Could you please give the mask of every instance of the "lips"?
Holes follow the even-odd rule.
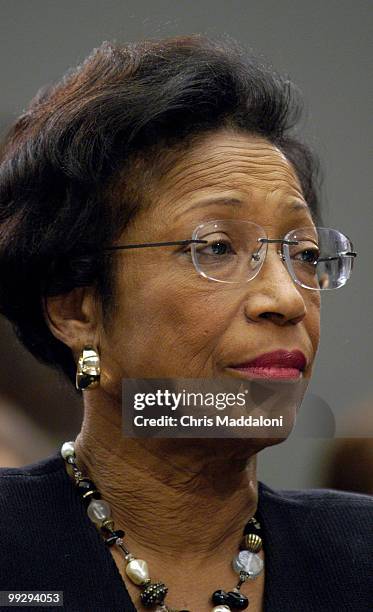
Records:
[[[230,366],[236,369],[261,368],[283,368],[287,369],[291,368],[303,371],[307,364],[306,356],[299,350],[290,351],[284,350],[275,351],[263,354],[250,361],[236,365]]]
[[[230,366],[228,369],[235,371],[239,377],[243,376],[248,379],[253,379],[260,378],[278,380],[288,380],[295,381],[300,380],[303,376],[303,370],[306,368],[307,360],[304,354],[299,350],[290,351],[284,350],[275,351],[263,354],[250,361],[235,365]]]

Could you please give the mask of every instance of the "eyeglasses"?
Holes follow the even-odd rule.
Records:
[[[196,271],[205,278],[214,281],[235,284],[244,283],[254,279],[259,273],[265,260],[269,243],[281,243],[281,249],[278,253],[285,264],[290,275],[295,283],[305,288],[318,291],[336,289],[344,286],[351,274],[354,259],[357,255],[349,238],[337,229],[309,226],[289,231],[282,239],[269,239],[264,229],[253,222],[237,220],[213,220],[196,226],[191,239],[174,241],[122,245],[107,247],[104,251],[178,245],[190,246],[191,257]]]

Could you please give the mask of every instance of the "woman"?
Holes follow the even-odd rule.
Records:
[[[290,134],[299,114],[299,100],[291,84],[257,63],[235,44],[193,36],[119,46],[103,44],[76,70],[37,97],[9,134],[3,153],[1,172],[1,247],[2,311],[13,323],[20,339],[37,358],[60,369],[82,391],[85,411],[82,429],[74,443],[64,443],[61,454],[20,470],[3,470],[1,480],[2,590],[64,591],[63,609],[78,612],[95,610],[222,611],[249,608],[254,611],[366,610],[370,601],[368,578],[368,528],[372,518],[371,498],[328,491],[278,492],[256,481],[256,455],[262,448],[281,439],[125,438],[121,431],[121,381],[125,378],[195,378],[236,377],[246,381],[260,376],[310,379],[319,341],[320,290],[340,287],[350,275],[354,253],[349,239],[337,230],[320,230],[316,162],[308,149]],[[246,364],[273,351],[279,351],[254,369]]]

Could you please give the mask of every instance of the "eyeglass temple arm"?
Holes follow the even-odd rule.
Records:
[[[280,243],[290,245],[295,245],[299,244],[299,241],[293,240],[294,241],[282,239],[273,239],[261,238],[257,241],[263,243]],[[337,259],[342,256],[351,257],[356,257],[358,253],[351,251],[347,251],[343,252],[339,252],[338,257],[334,257],[318,258],[318,261],[324,261],[333,260]]]
[[[106,247],[102,250],[106,251],[119,250],[137,248],[180,245],[187,245],[193,243],[205,244],[209,241],[205,240],[193,239],[187,239],[189,240],[175,241],[160,242],[150,243],[144,243],[124,245],[117,245],[109,247]],[[280,243],[290,245],[297,245],[299,242],[295,240],[293,241],[281,239],[273,239],[261,238],[257,240],[262,243]],[[342,252],[338,256],[356,257],[358,253],[350,251]],[[338,257],[328,257],[324,258],[319,258],[318,261],[325,261],[338,259]]]
[[[318,261],[325,261],[336,260],[340,258],[341,257],[353,257],[353,258],[357,256],[357,253],[355,252],[351,252],[347,251],[349,252],[343,252],[339,253],[337,257],[332,257],[318,258]]]
[[[162,242],[148,243],[135,244],[121,245],[117,245],[109,247],[106,247],[102,250],[106,251],[127,249],[149,247],[167,246],[178,245],[187,245],[191,243],[202,243],[204,244],[208,242],[207,240],[187,239],[189,240],[175,241]]]

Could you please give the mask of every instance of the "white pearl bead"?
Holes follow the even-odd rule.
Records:
[[[219,605],[215,607],[214,607],[212,611],[213,612],[226,612],[231,611],[231,608],[225,605]]]
[[[149,574],[147,562],[141,559],[133,559],[127,564],[126,568],[126,572],[129,577],[135,584],[140,585],[149,578]]]
[[[70,457],[75,457],[75,444],[73,441],[69,441],[64,443],[61,448],[61,453],[62,457],[66,460]]]
[[[104,500],[100,500],[92,499],[89,504],[87,509],[87,513],[90,519],[96,524],[101,525],[103,521],[110,518],[111,514],[111,509],[108,503]]]

